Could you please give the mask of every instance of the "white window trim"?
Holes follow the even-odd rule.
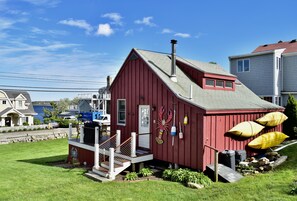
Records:
[[[126,103],[126,99],[117,99],[117,125],[124,126],[126,125],[127,116],[126,113],[127,115],[126,110],[127,106]],[[119,101],[125,101],[125,123],[119,123]]]
[[[238,59],[237,62],[237,73],[251,72],[250,71],[250,59]],[[244,60],[248,60],[249,62],[249,70],[247,71],[244,70]],[[241,61],[243,62],[243,71],[238,71],[238,62]]]

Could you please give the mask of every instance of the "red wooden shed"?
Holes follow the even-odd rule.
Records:
[[[244,121],[252,121],[271,111],[282,111],[283,108],[265,101],[261,99],[240,82],[235,76],[225,71],[218,64],[200,62],[182,58],[175,55],[175,47],[176,41],[172,39],[172,52],[169,54],[137,49],[132,49],[112,84],[110,88],[111,94],[111,131],[121,130],[121,141],[123,142],[131,136],[131,132],[139,133],[137,140],[137,145],[148,150],[153,154],[153,158],[167,162],[202,170],[213,161],[213,151],[204,145],[211,146],[221,151],[227,149],[238,150],[247,149],[247,143],[253,139],[237,139],[225,134],[227,131],[237,124]],[[177,129],[177,135],[173,137],[170,133],[174,118],[167,122],[175,113],[175,125]],[[281,125],[264,131],[281,131]],[[184,138],[178,137],[180,121]],[[163,131],[159,127],[164,124],[169,126]],[[187,117],[189,122],[183,122]],[[165,113],[160,113],[163,108]]]

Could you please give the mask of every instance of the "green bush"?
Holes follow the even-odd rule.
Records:
[[[23,126],[29,126],[28,122],[23,122]]]
[[[171,178],[174,170],[172,169],[167,169],[163,171],[162,178],[165,180],[170,180],[171,182]]]
[[[125,180],[132,181],[132,180],[136,180],[138,177],[138,176],[136,172],[131,172],[125,175]]]
[[[35,118],[34,119],[34,125],[40,125],[41,123],[41,121],[39,119]]]
[[[162,177],[164,180],[168,180],[181,183],[186,184],[189,182],[200,184],[201,184],[204,186],[210,186],[212,182],[207,176],[202,173],[196,172],[189,169],[183,169],[181,168],[176,170],[170,169],[166,169],[163,173]]]
[[[294,96],[290,95],[289,96],[286,107],[285,108],[284,114],[289,118],[284,122],[283,127],[283,132],[287,135],[291,137],[289,138],[296,138],[297,136],[297,102]]]
[[[153,173],[153,171],[149,168],[142,168],[139,172],[138,174],[144,177],[147,177],[152,175]]]

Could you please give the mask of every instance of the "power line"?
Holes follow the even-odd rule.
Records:
[[[43,87],[27,86],[21,86],[5,85],[0,85],[0,87],[18,88],[22,88],[37,89],[53,89],[68,90],[97,90],[97,92],[99,88],[75,88],[71,87],[73,88],[61,87]]]
[[[17,91],[24,90],[30,92],[51,92],[60,93],[58,92],[63,93],[67,92],[71,93],[69,92],[74,93],[74,92],[81,93],[88,92],[88,93],[92,92],[90,93],[98,93],[98,90],[43,90],[27,89],[29,90],[21,89],[0,89],[2,90],[6,90]]]
[[[75,75],[53,74],[45,74],[29,73],[24,73],[12,72],[8,72],[0,71],[0,74],[4,74],[21,75],[41,76],[52,77],[72,77],[83,78],[81,77],[90,78],[96,78],[94,79],[102,78],[106,78],[106,76],[91,76]],[[115,75],[116,72],[112,72],[112,75]]]
[[[44,82],[52,81],[59,82],[63,82],[80,83],[88,83],[92,84],[96,83],[100,83],[102,84],[107,82],[102,82],[86,80],[82,80],[62,79],[46,78],[35,78],[31,77],[17,76],[0,76],[0,78],[6,78],[17,79],[21,79],[34,80]]]

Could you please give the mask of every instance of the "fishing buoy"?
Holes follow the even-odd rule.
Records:
[[[174,109],[174,113],[173,120],[173,124],[171,128],[172,143],[172,146],[174,146],[174,136],[176,136],[176,132],[175,119],[176,111],[175,110],[175,106]]]
[[[188,117],[189,116],[185,115],[184,120],[184,125],[187,125],[188,123]]]
[[[183,135],[181,126],[181,122],[179,122],[179,139],[183,139]]]

